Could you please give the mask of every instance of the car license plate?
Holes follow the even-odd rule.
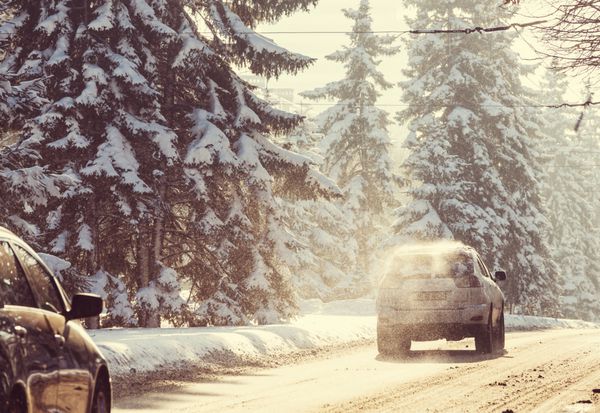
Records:
[[[443,300],[446,300],[447,296],[447,292],[441,291],[427,291],[425,292],[418,292],[416,298],[421,301]]]

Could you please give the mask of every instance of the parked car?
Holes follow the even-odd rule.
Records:
[[[78,320],[99,315],[103,304],[100,297],[90,294],[77,294],[69,301],[60,283],[36,253],[24,242],[8,230],[0,227],[0,412],[21,413],[58,413],[111,412],[111,383],[106,361]]]
[[[434,245],[407,250],[395,255],[380,285],[377,300],[377,340],[379,352],[384,355],[402,354],[410,351],[411,341],[446,339],[451,340],[461,340],[466,337],[474,337],[476,350],[481,353],[490,353],[504,349],[505,343],[504,316],[504,304],[505,298],[497,283],[506,279],[506,272],[498,271],[492,276],[478,254],[473,248],[460,245]]]

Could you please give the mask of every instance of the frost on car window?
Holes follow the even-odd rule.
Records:
[[[473,259],[467,253],[433,253],[435,254],[403,255],[395,257],[392,267],[390,270],[390,275],[403,278],[410,277],[410,278],[419,277],[457,277],[474,274]]]
[[[427,255],[422,255],[420,256],[413,256],[403,257],[400,261],[398,267],[400,274],[407,275],[430,274],[432,269],[432,257]]]
[[[448,262],[449,261],[451,269],[451,275],[456,276],[463,276],[470,275],[474,274],[474,267],[472,258],[466,254],[458,254],[449,258]]]

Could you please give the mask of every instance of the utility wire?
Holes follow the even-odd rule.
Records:
[[[463,34],[486,33],[510,30],[512,28],[524,28],[538,25],[549,22],[547,20],[538,20],[524,23],[514,23],[500,26],[490,27],[482,27],[478,26],[469,28],[453,29],[419,29],[397,30],[384,30],[362,31],[244,31],[234,33],[239,35],[250,34],[264,35],[283,34],[292,34],[296,35],[313,34],[321,35],[328,34],[413,34],[417,35],[426,34]],[[214,34],[213,32],[207,31],[202,31],[201,34]],[[191,32],[182,32],[189,34],[196,34]]]
[[[505,31],[514,28],[523,28],[533,26],[547,22],[547,20],[540,20],[526,23],[515,23],[504,26],[490,27],[477,27],[458,29],[436,29],[392,30],[355,31],[278,31],[245,31],[237,32],[234,34],[245,35],[253,34],[260,35],[272,35],[276,34],[291,35],[311,35],[342,34],[414,34],[418,35],[423,34],[462,34],[483,33]],[[194,32],[192,31],[184,31],[179,34],[214,34],[213,32],[207,31]],[[9,33],[0,31],[0,34],[5,33]]]
[[[600,106],[600,101],[588,101],[577,103],[547,104],[515,105],[499,105],[485,104],[477,105],[477,107],[492,108],[543,108],[556,109],[581,107]],[[457,104],[447,104],[443,103],[437,104],[399,104],[383,103],[381,104],[366,104],[358,106],[351,106],[351,108],[370,107],[396,107],[400,108],[417,107],[431,107],[440,108],[463,107],[468,108],[463,105]],[[277,101],[273,102],[268,102],[272,105],[306,106],[323,107],[346,106],[346,104],[340,102],[326,103],[294,102],[282,101],[280,102]]]
[[[493,27],[479,27],[459,29],[443,29],[421,30],[409,30],[405,32],[413,34],[442,34],[463,33],[467,34],[476,33],[485,33],[502,31],[506,31],[512,28],[522,28],[539,25],[548,22],[548,20],[537,20],[532,22],[522,23],[514,23],[506,25]]]

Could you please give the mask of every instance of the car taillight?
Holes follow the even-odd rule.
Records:
[[[461,288],[477,288],[482,286],[481,282],[480,281],[476,276],[472,275],[465,275],[467,276],[462,276],[454,278],[454,280],[456,287]]]

